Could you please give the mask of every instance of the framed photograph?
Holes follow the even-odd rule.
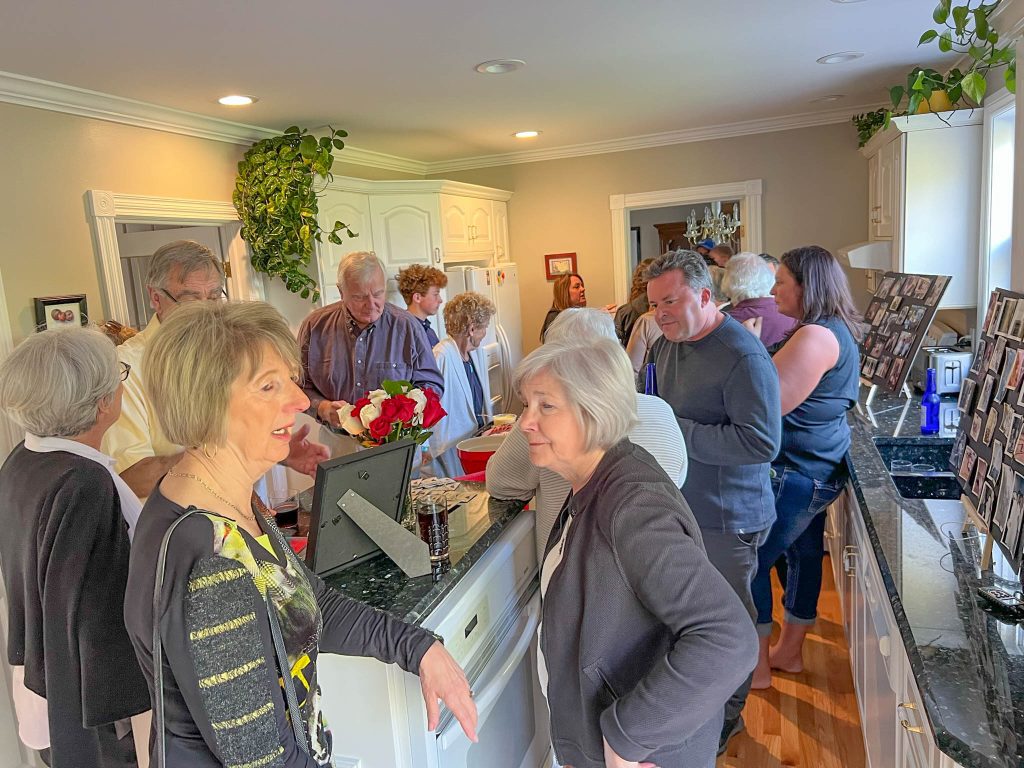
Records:
[[[548,254],[544,256],[546,277],[548,281],[552,281],[565,274],[577,272],[577,254],[573,252],[571,253]]]
[[[902,296],[895,296],[891,301],[889,306],[889,310],[894,312],[899,309],[902,300]]]
[[[937,304],[950,278],[947,276],[938,276],[935,281],[933,286],[927,296],[925,300],[929,306]]]
[[[962,414],[966,414],[972,407],[977,384],[973,379],[965,379],[962,384],[961,391],[958,400],[958,408]]]
[[[988,464],[984,459],[978,458],[976,464],[976,468],[974,478],[972,485],[972,492],[975,497],[979,498],[983,489],[984,481],[987,475]]]
[[[71,327],[77,325],[85,326],[88,322],[87,298],[85,294],[40,297],[34,299],[36,330],[40,331]]]

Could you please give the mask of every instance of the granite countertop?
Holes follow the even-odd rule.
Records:
[[[965,512],[960,501],[904,499],[899,495],[873,439],[894,436],[909,438],[907,453],[930,446],[951,444],[955,431],[935,439],[920,436],[916,402],[911,405],[905,422],[897,429],[906,399],[879,395],[872,406],[875,424],[852,410],[848,418],[853,432],[850,453],[854,486],[866,527],[939,749],[967,768],[1024,768],[1024,626],[1001,621],[983,608],[975,587],[992,584],[1011,591],[1022,588],[1013,567],[996,546],[992,567],[983,572],[980,567],[982,543],[976,535],[960,533]]]
[[[453,510],[449,517],[450,546],[449,551],[450,569],[435,569],[435,574],[411,579],[387,555],[381,554],[361,564],[325,577],[325,582],[349,597],[384,611],[401,620],[418,625],[424,620],[500,536],[505,529],[523,510],[524,502],[498,500],[489,497],[482,484],[464,484],[465,489],[475,492],[473,499]],[[402,521],[409,530],[414,530],[415,520],[408,518]]]

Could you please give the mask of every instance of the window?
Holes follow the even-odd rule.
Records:
[[[986,101],[985,132],[985,176],[986,182],[982,224],[982,240],[977,327],[981,327],[991,291],[998,287],[1009,288],[1011,284],[1011,241],[1013,210],[1015,108],[1013,95],[1004,92]]]

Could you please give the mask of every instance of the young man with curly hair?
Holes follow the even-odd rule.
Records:
[[[439,339],[431,325],[430,318],[436,315],[443,301],[439,291],[447,286],[448,278],[443,272],[435,268],[416,264],[399,271],[397,278],[399,290],[407,304],[407,310],[421,322],[432,347],[438,345]]]

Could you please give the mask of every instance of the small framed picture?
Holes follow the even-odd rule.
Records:
[[[577,272],[577,254],[573,252],[571,253],[548,254],[544,256],[546,277],[548,281],[552,281],[565,274]]]
[[[77,325],[86,325],[88,321],[87,299],[85,294],[53,296],[34,298],[36,330],[40,331],[71,327]]]

